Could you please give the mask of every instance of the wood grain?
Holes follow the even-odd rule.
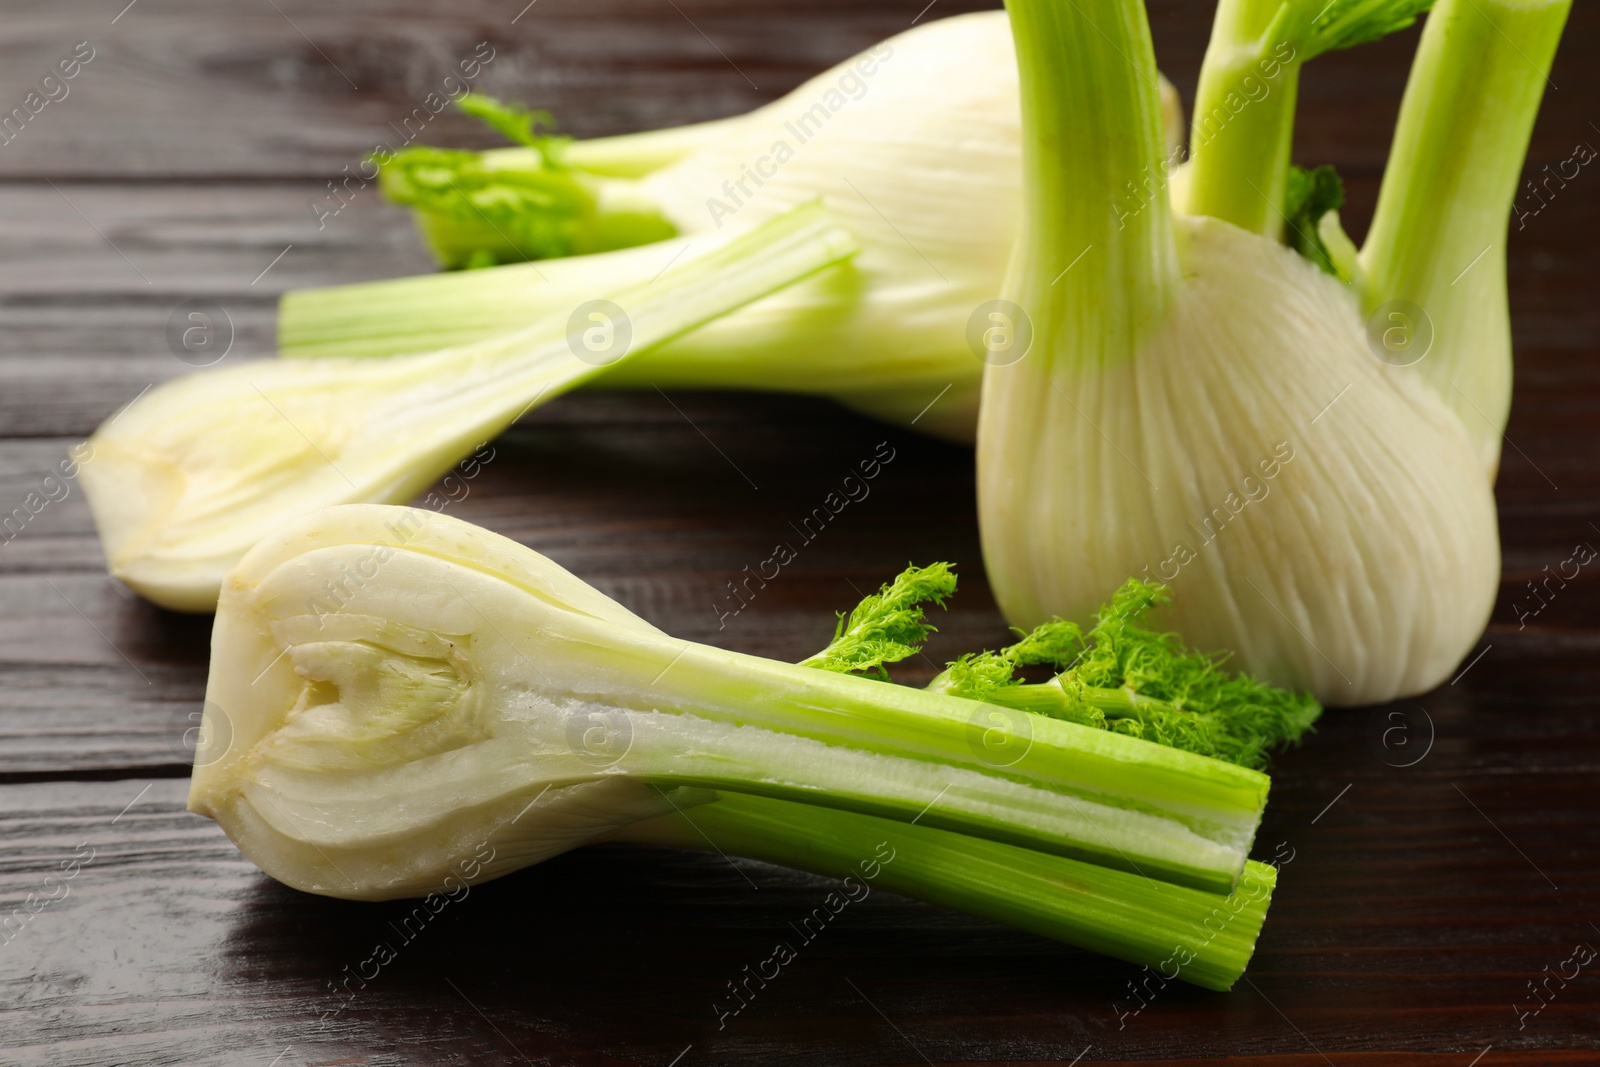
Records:
[[[630,848],[588,849],[471,890],[348,1004],[329,987],[396,932],[407,908],[324,901],[279,887],[245,861],[212,823],[184,813],[185,733],[204,691],[209,622],[152,608],[106,578],[82,491],[72,484],[0,549],[0,1063],[11,1064],[872,1064],[974,1063],[1577,1064],[1600,1062],[1600,975],[1587,968],[1535,1016],[1526,982],[1600,940],[1600,825],[1592,786],[1600,767],[1600,579],[1585,572],[1535,617],[1518,622],[1528,583],[1600,533],[1600,302],[1599,201],[1587,171],[1511,240],[1518,388],[1498,492],[1506,569],[1492,626],[1459,679],[1414,702],[1331,714],[1308,744],[1280,759],[1260,851],[1292,853],[1248,979],[1227,995],[1169,986],[1133,1016],[1136,968],[880,893],[847,914],[747,1011],[720,1030],[710,1004],[828,885],[809,875],[708,855]],[[203,3],[199,0],[12,0],[0,40],[0,111],[10,107],[78,40],[98,50],[71,89],[0,151],[0,518],[22,505],[72,443],[148,385],[189,371],[165,340],[167,320],[187,300],[221,304],[234,328],[230,361],[271,355],[275,297],[287,288],[415,273],[429,266],[406,218],[368,192],[319,229],[307,201],[366,152],[480,40],[496,48],[480,88],[552,108],[574,134],[601,134],[732,114],[768,100],[830,63],[911,23],[982,5],[919,0],[510,0]],[[820,645],[840,608],[912,559],[960,562],[963,588],[909,679],[1006,634],[981,574],[969,452],[866,422],[820,400],[650,392],[563,397],[508,433],[452,513],[529,543],[673,634],[792,660]],[[1350,183],[1349,228],[1364,230],[1414,36],[1319,61],[1305,76],[1297,157],[1338,164]],[[1579,4],[1552,78],[1529,169],[1600,140],[1600,6]],[[887,439],[897,452],[867,500],[848,509],[739,615],[718,617],[727,582],[769,553],[859,457]],[[1150,3],[1162,68],[1191,94],[1212,5],[1193,0]],[[470,124],[447,113],[427,128],[437,144],[484,144]],[[68,891],[19,925],[7,915],[63,885]],[[64,884],[60,867],[82,844],[94,857]]]

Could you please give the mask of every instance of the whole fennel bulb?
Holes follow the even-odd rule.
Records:
[[[605,374],[608,387],[750,388],[824,394],[881,417],[953,439],[972,440],[983,360],[969,335],[973,316],[999,292],[1021,204],[1017,86],[1010,29],[1002,11],[931,21],[880,43],[750,114],[701,126],[569,144],[558,153],[567,168],[552,171],[551,150],[532,146],[479,153],[405,152],[382,168],[386,194],[416,207],[423,231],[445,263],[459,265],[478,253],[512,259],[555,254],[564,258],[443,275],[289,293],[282,303],[278,334],[284,356],[385,355],[466,342],[517,327],[623,263],[665,263],[702,236],[819,198],[863,248],[850,267],[799,285]],[[575,256],[570,252],[659,237],[663,225],[678,238],[625,250]],[[1181,128],[1175,92],[1162,83],[1175,137]],[[651,223],[628,230],[642,212]]]
[[[1437,236],[1441,220],[1471,227],[1499,243],[1516,179],[1501,157],[1524,153],[1539,93],[1504,89],[1543,81],[1567,10],[1563,0],[1445,0],[1431,15],[1406,107],[1497,114],[1497,140],[1407,148],[1431,127],[1404,115],[1387,185],[1410,182],[1409,199],[1429,216],[1348,280],[1323,271],[1279,243],[1284,217],[1258,208],[1273,168],[1287,168],[1295,70],[1240,115],[1255,143],[1197,146],[1185,202],[1218,205],[1221,218],[1175,214],[1161,195],[1129,206],[1124,183],[1160,168],[1160,119],[1149,30],[1140,0],[1011,0],[1023,94],[1025,220],[1005,292],[1032,324],[1033,348],[1018,362],[986,368],[979,436],[979,502],[986,565],[998,599],[1011,622],[1028,627],[1054,614],[1082,619],[1111,575],[1133,574],[1169,584],[1175,600],[1167,621],[1193,645],[1234,649],[1238,666],[1277,684],[1307,688],[1325,704],[1365,704],[1424,691],[1448,677],[1484,629],[1500,575],[1496,515],[1477,430],[1466,426],[1431,374],[1370,344],[1363,302],[1383,301],[1384,260],[1403,254],[1432,287],[1443,319],[1449,278],[1466,267]],[[1286,11],[1304,16],[1289,43],[1315,55],[1327,24],[1355,12],[1388,17],[1418,5],[1230,0],[1218,15],[1223,45],[1247,59],[1278,44]],[[1458,342],[1427,358],[1468,367],[1497,353],[1470,347],[1446,320],[1439,340]],[[1530,59],[1491,61],[1492,37],[1510,33]],[[1459,18],[1497,20],[1481,35],[1447,31]],[[1431,185],[1408,172],[1417,157],[1429,161]],[[1501,181],[1460,180],[1484,166]],[[1228,41],[1234,21],[1251,29]],[[1216,88],[1202,84],[1197,109]],[[1495,77],[1456,77],[1473,68]]]

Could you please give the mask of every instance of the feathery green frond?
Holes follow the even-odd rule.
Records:
[[[1098,612],[1095,626],[1084,635],[1075,624],[1058,619],[1044,624],[1005,649],[965,656],[953,663],[929,687],[937,691],[1047,715],[1116,732],[1257,769],[1264,766],[1272,748],[1298,741],[1320,715],[1321,707],[1308,696],[1278,689],[1244,674],[1223,670],[1223,657],[1190,651],[1175,634],[1153,632],[1142,625],[1150,611],[1169,602],[1170,592],[1161,585],[1129,579]],[[1048,682],[1030,684],[1015,678],[1018,667],[1044,664],[1061,671]]]
[[[1335,0],[1323,9],[1313,21],[1315,49],[1318,54],[1368,43],[1410,27],[1420,15],[1432,7],[1435,0]],[[1321,5],[1321,0],[1309,0],[1315,4]]]
[[[571,138],[548,132],[540,133],[540,128],[553,129],[554,119],[548,111],[531,109],[521,105],[509,103],[480,93],[467,95],[456,102],[458,109],[500,133],[514,143],[538,149],[545,157],[550,166],[561,166],[560,150],[571,142]]]
[[[934,627],[925,622],[923,605],[930,602],[943,608],[945,600],[954,593],[957,581],[950,564],[940,562],[922,568],[912,565],[876,593],[868,596],[847,616],[841,612],[834,637],[822,651],[802,661],[801,665],[843,673],[866,672],[887,680],[884,664],[900,661],[918,652]]]

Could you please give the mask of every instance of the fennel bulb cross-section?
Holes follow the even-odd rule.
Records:
[[[1197,153],[1183,199],[1205,213],[1179,215],[1159,196],[1132,213],[1106,210],[1128,179],[1157,167],[1162,148],[1154,56],[1141,0],[1011,0],[1023,99],[1025,214],[1005,293],[1030,320],[1034,346],[1020,362],[986,367],[978,449],[979,508],[986,565],[998,600],[1011,622],[1030,627],[1054,615],[1086,619],[1107,587],[1129,574],[1171,586],[1174,602],[1165,618],[1191,645],[1234,650],[1238,667],[1277,685],[1308,690],[1325,704],[1373,704],[1437,686],[1469,652],[1490,616],[1499,577],[1498,529],[1480,432],[1438,386],[1439,380],[1373,342],[1364,308],[1395,244],[1405,242],[1411,281],[1436,284],[1452,254],[1435,232],[1442,217],[1504,233],[1507,167],[1462,193],[1454,162],[1429,159],[1426,184],[1442,205],[1395,199],[1390,211],[1417,224],[1366,259],[1367,275],[1328,272],[1282,244],[1283,218],[1261,202],[1273,172],[1287,168],[1293,78]],[[1418,1],[1228,0],[1202,82],[1250,69],[1286,24],[1301,26],[1301,55],[1370,38],[1414,18]],[[1460,71],[1493,35],[1435,30],[1475,17],[1446,0],[1433,13],[1408,102],[1455,90],[1469,111],[1487,106]],[[1502,80],[1542,80],[1566,11],[1563,2],[1464,0],[1495,13],[1535,56]],[[1538,94],[1513,95],[1500,128],[1525,136]],[[1471,365],[1487,351],[1467,346],[1429,357]],[[1419,117],[1402,125],[1402,145],[1430,124]],[[1463,344],[1460,321],[1439,332]],[[1201,104],[1221,90],[1202,84]]]
[[[392,360],[263,361],[196,374],[152,390],[103,425],[91,439],[93,456],[81,474],[112,573],[151,600],[176,610],[205,611],[213,608],[224,573],[257,541],[287,520],[337,503],[408,500],[528,408],[597,374],[609,362],[649,349],[753,300],[850,257],[856,244],[812,203],[717,242],[706,242],[665,273],[659,267],[611,278],[589,318],[561,315],[511,334],[461,347]]]
[[[712,800],[719,789],[823,806],[1005,842],[1217,893],[1234,889],[1264,807],[1268,779],[1255,771],[1115,733],[952,696],[694,645],[663,634],[531,550],[457,520],[423,510],[350,504],[307,517],[261,543],[230,573],[219,603],[203,727],[190,796],[191,808],[216,819],[254,862],[289,885],[339,896],[378,898],[424,892],[490,834],[526,864],[637,820]],[[1013,755],[996,761],[982,740],[1007,730]]]

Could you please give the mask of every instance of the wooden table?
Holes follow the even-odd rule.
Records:
[[[288,891],[256,871],[211,823],[185,813],[184,728],[203,697],[209,620],[156,611],[107,578],[80,490],[48,504],[0,556],[0,913],[77,857],[69,889],[0,943],[0,1064],[820,1064],[1243,1061],[1288,1064],[1600,1063],[1600,965],[1590,965],[1535,1015],[1528,983],[1599,940],[1600,582],[1587,570],[1524,629],[1511,610],[1524,585],[1584,541],[1600,543],[1598,177],[1588,169],[1513,237],[1510,254],[1518,353],[1517,397],[1499,486],[1506,573],[1493,625],[1460,678],[1416,702],[1331,714],[1310,744],[1280,759],[1260,852],[1293,851],[1253,965],[1231,994],[1170,986],[1135,1016],[1127,987],[1137,968],[880,893],[851,909],[740,1016],[719,1031],[711,1002],[827,891],[823,880],[761,865],[659,850],[593,848],[471,891],[346,1006],[331,986],[394,932],[398,907],[337,902]],[[293,287],[419,272],[429,266],[403,214],[364,189],[319,229],[312,202],[482,41],[495,50],[480,87],[549,106],[580,136],[738,113],[914,20],[922,0],[475,0],[450,4],[414,0],[10,1],[0,36],[0,111],[19,103],[48,66],[87,40],[90,62],[0,155],[0,513],[23,501],[70,445],[147,385],[186,372],[164,337],[170,314],[187,300],[215,301],[232,321],[233,360],[271,354],[275,297]],[[781,658],[800,658],[827,638],[835,611],[912,559],[961,562],[964,585],[931,650],[935,656],[999,642],[1005,634],[979,568],[970,453],[793,398],[647,394],[568,397],[509,433],[455,513],[531,544],[676,635]],[[1364,230],[1413,40],[1412,36],[1321,61],[1305,77],[1299,158],[1339,163],[1351,186],[1350,226]],[[715,598],[881,440],[899,453],[876,487],[743,611],[719,628]],[[1596,68],[1600,9],[1579,3],[1534,142],[1532,170],[1600,140]],[[1164,69],[1192,92],[1211,5],[1163,0],[1151,5]],[[467,122],[445,114],[428,131],[439,143],[481,144]],[[924,19],[962,9],[943,0]]]

